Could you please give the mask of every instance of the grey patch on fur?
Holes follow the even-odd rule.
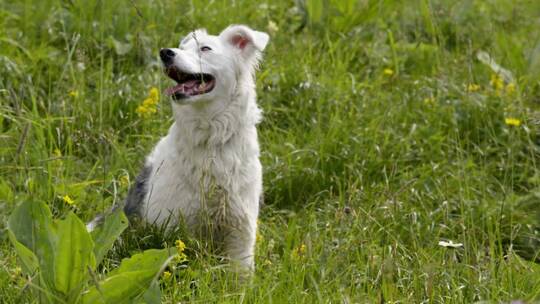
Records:
[[[99,215],[95,217],[92,221],[86,224],[86,229],[89,233],[90,232],[94,231],[95,228],[103,223],[105,216],[104,214],[99,214]]]
[[[151,166],[145,165],[137,177],[134,185],[130,189],[126,198],[124,206],[124,211],[127,217],[137,216],[141,216],[142,207],[144,199],[148,190],[147,187],[149,177],[152,170]]]
[[[143,168],[137,177],[134,185],[130,189],[127,196],[123,206],[124,212],[127,216],[131,218],[135,216],[140,216],[142,204],[147,192],[147,181],[149,176],[151,172],[151,166],[144,166]],[[86,227],[89,232],[93,231],[99,225],[103,224],[105,217],[119,208],[123,207],[121,204],[117,204],[111,208],[111,210],[107,213],[100,214],[94,218],[91,222],[87,223]]]

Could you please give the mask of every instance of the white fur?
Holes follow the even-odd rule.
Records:
[[[210,230],[211,238],[222,240],[224,254],[244,268],[254,269],[254,250],[260,199],[262,191],[262,169],[259,159],[259,148],[256,125],[261,120],[261,110],[257,107],[254,75],[261,53],[268,41],[268,35],[239,25],[227,27],[219,36],[208,35],[203,29],[192,32],[182,40],[179,48],[173,49],[175,53],[174,65],[182,70],[194,73],[202,72],[212,74],[216,80],[215,88],[211,92],[172,102],[175,121],[166,136],[162,138],[145,161],[152,168],[143,205],[142,214],[148,222],[161,224],[171,216],[183,219],[191,231],[196,233],[200,230]],[[248,40],[247,45],[238,45],[236,37]],[[199,48],[204,45],[211,47],[211,51],[202,53]]]

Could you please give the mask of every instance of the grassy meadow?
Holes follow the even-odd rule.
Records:
[[[228,24],[241,23],[269,33],[271,38],[257,77],[258,102],[265,115],[259,127],[265,190],[257,242],[256,271],[251,284],[236,285],[216,257],[201,244],[182,233],[167,233],[151,227],[134,226],[127,230],[99,269],[104,273],[116,268],[122,258],[147,248],[161,248],[179,238],[186,242],[188,262],[177,268],[172,267],[160,278],[164,303],[490,303],[540,300],[540,245],[540,57],[540,1],[529,0],[283,1],[198,1],[0,0],[0,303],[35,303],[28,290],[32,280],[21,275],[17,257],[5,233],[7,217],[18,203],[29,200],[46,202],[58,218],[71,209],[86,222],[124,198],[146,155],[172,123],[170,101],[165,95],[149,108],[140,109],[153,87],[161,91],[172,83],[162,73],[158,55],[159,48],[176,46],[181,36],[200,26],[217,35]]]

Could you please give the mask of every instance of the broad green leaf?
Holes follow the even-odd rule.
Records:
[[[119,236],[128,226],[128,221],[124,213],[120,208],[113,212],[113,213],[106,217],[103,224],[98,226],[91,234],[94,241],[94,252],[96,260],[96,265],[100,264],[103,258],[113,245],[115,241]]]
[[[59,291],[67,295],[72,299],[79,294],[88,276],[88,267],[95,268],[95,260],[93,250],[94,245],[90,235],[86,230],[84,223],[73,213],[69,212],[65,219],[55,223],[57,228],[58,238],[54,248],[54,268],[55,288]]]
[[[83,296],[83,303],[125,303],[133,300],[145,293],[155,279],[168,263],[173,255],[176,254],[175,249],[160,249],[162,250],[151,249],[139,254],[135,254],[130,258],[123,260],[119,268],[111,272],[107,278],[99,283],[99,289],[95,286],[89,289]]]
[[[95,286],[89,289],[87,293],[83,294],[82,298],[82,302],[86,304],[103,303],[110,303],[114,304],[121,303],[129,303],[144,293],[151,284],[156,275],[154,271],[135,271],[123,273],[111,276],[99,283],[99,291]]]
[[[13,212],[9,218],[8,223],[8,228],[12,233],[18,242],[31,251],[37,258],[42,277],[47,285],[50,287],[54,286],[54,253],[53,248],[56,241],[56,232],[52,223],[52,215],[47,205],[41,202],[31,202],[27,201],[18,206]]]
[[[162,303],[161,300],[161,291],[158,283],[154,282],[150,287],[143,295],[142,297],[143,303],[150,304],[158,304]]]
[[[165,249],[150,249],[145,251],[141,253],[136,254],[129,258],[123,259],[120,266],[109,274],[114,275],[125,272],[138,271],[142,271],[151,270],[157,272],[161,270],[164,265],[164,263],[168,261],[170,257],[177,254],[176,248],[167,248]]]
[[[18,256],[22,263],[22,268],[24,272],[30,275],[34,274],[37,269],[39,265],[38,259],[32,251],[22,244],[18,242],[15,236],[12,232],[8,230],[8,236],[16,251]]]
[[[8,228],[14,235],[19,242],[35,253],[37,253],[37,246],[41,245],[37,242],[50,239],[50,235],[48,233],[52,231],[52,215],[48,207],[43,203],[26,201],[15,208],[8,220]]]

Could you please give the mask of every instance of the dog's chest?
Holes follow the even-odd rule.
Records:
[[[193,188],[203,189],[207,192],[213,190],[217,187],[227,189],[234,186],[234,182],[238,180],[238,175],[242,170],[242,156],[239,151],[232,150],[225,147],[221,147],[217,149],[210,149],[205,147],[201,147],[189,153],[181,153],[177,156],[182,159],[182,165],[177,168],[183,180],[189,183]]]
[[[193,220],[195,215],[202,211],[217,221],[228,218],[226,214],[232,197],[251,180],[248,176],[250,162],[241,153],[246,149],[232,140],[229,146],[225,145],[218,147],[198,147],[187,150],[185,146],[171,149],[165,137],[157,146],[150,159],[154,168],[150,181],[150,186],[146,209],[148,218],[162,221],[165,215],[175,215],[179,213],[187,218]]]

